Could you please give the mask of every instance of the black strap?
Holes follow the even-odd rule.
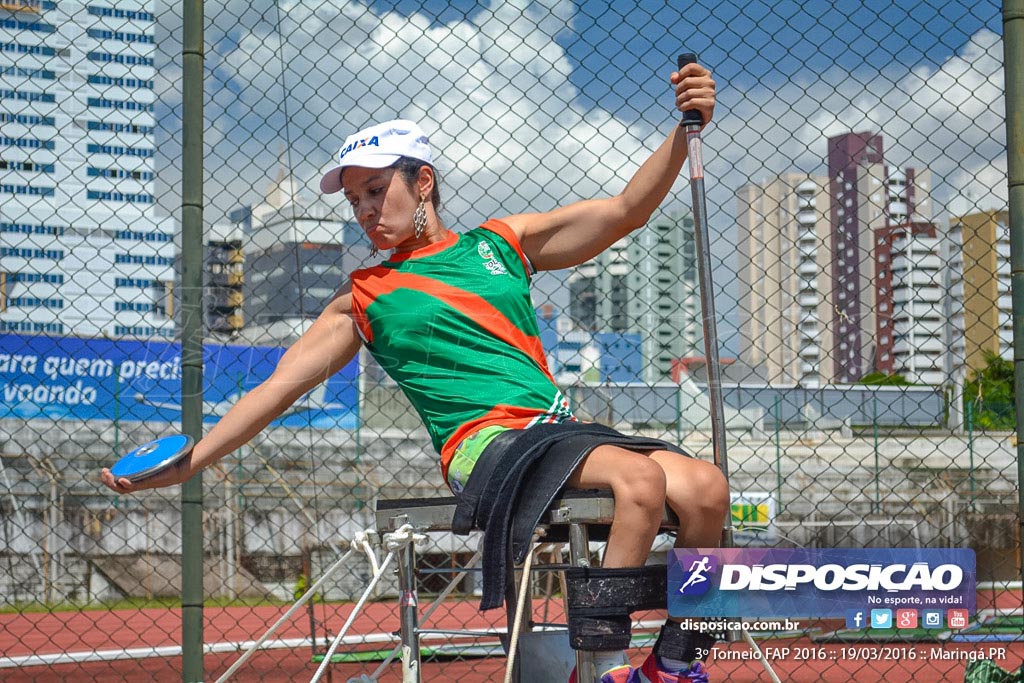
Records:
[[[507,454],[509,445],[514,442],[523,430],[511,429],[496,435],[479,456],[462,491],[457,496],[458,500],[452,522],[452,532],[458,535],[466,535],[472,530],[482,528],[478,519],[479,503],[498,465]]]
[[[521,559],[529,549],[529,539],[541,515],[559,493],[577,465],[594,447],[607,443],[638,451],[665,449],[684,453],[676,447],[659,440],[624,435],[602,424],[569,423],[543,424],[526,429],[509,430],[496,436],[481,454],[459,496],[452,522],[452,532],[463,535],[474,529],[483,529],[483,591],[480,610],[501,607],[511,550]]]
[[[480,608],[484,610],[502,605],[502,590],[507,570],[505,566],[513,547],[520,562],[529,550],[533,530],[580,461],[598,445],[610,443],[633,450],[647,451],[671,447],[659,440],[624,435],[604,425],[568,423],[560,425],[539,425],[528,430],[510,447],[529,451],[515,460],[516,467],[508,470],[506,477],[497,471],[494,476],[496,493],[485,496],[480,502],[482,508],[489,508],[486,531],[483,541],[483,592]]]

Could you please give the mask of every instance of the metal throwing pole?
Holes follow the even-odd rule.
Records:
[[[687,135],[690,181],[693,203],[694,226],[705,351],[706,355],[714,462],[721,470],[729,486],[729,473],[726,446],[726,434],[718,347],[719,343],[712,286],[710,244],[706,219],[706,203],[700,128],[703,124],[702,116],[695,110],[686,110],[683,115],[681,124]],[[774,683],[782,683],[767,658],[758,656],[764,669]],[[722,534],[722,547],[731,547],[733,543],[731,521],[724,526]],[[678,56],[678,68],[697,61],[695,53],[683,53]],[[741,629],[741,636],[757,655],[761,651],[746,629]]]
[[[703,121],[698,110],[686,110],[683,115],[680,125],[686,133],[698,271],[698,277],[710,407],[714,463],[720,468],[728,484],[729,472],[726,445],[726,435],[719,354],[719,342],[712,285],[710,243],[708,232],[701,132]],[[697,61],[695,53],[683,53],[678,56],[678,69]],[[727,524],[723,530],[722,547],[732,547],[732,526]]]

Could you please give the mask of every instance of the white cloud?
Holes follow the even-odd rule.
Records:
[[[556,37],[577,41],[575,3],[561,0],[490,2],[445,24],[424,13],[385,12],[355,1],[326,3],[322,0],[230,1],[211,13],[207,31],[208,221],[215,221],[238,204],[256,201],[277,170],[280,145],[287,145],[283,160],[311,196],[346,134],[375,121],[402,116],[422,121],[439,153],[448,221],[462,228],[490,215],[549,208],[566,202],[618,190],[663,137],[672,121],[670,88],[665,81],[617,86],[613,79],[573,74],[573,63]],[[819,73],[804,69],[781,83],[760,82],[745,89],[721,80],[717,122],[705,132],[709,222],[721,238],[713,241],[717,259],[731,261],[735,192],[742,184],[793,169],[823,173],[827,137],[853,130],[879,132],[884,136],[887,160],[896,165],[931,168],[936,184],[934,204],[941,212],[972,204],[986,209],[1005,203],[1005,131],[1000,37],[982,29],[941,63],[906,66],[895,62],[881,71],[865,66],[850,73],[835,65]],[[640,113],[628,96],[613,97],[614,112],[585,102],[606,100],[576,88],[582,82],[624,93],[633,88],[666,106],[657,114]],[[690,204],[682,178],[673,201]],[[605,68],[613,68],[614,56],[603,56]]]
[[[1008,176],[1007,161],[1005,155],[987,164],[973,166],[954,172],[948,180],[952,193],[946,208],[950,215],[957,216],[981,210],[1005,210],[1008,205]]]
[[[405,14],[350,0],[230,0],[207,7],[206,220],[214,223],[238,205],[258,202],[282,163],[294,173],[307,195],[316,195],[319,175],[329,166],[344,136],[372,122],[400,116],[420,120],[438,151],[448,223],[463,229],[486,217],[527,210],[543,210],[574,200],[617,191],[663,138],[674,118],[670,86],[653,73],[649,81],[620,82],[631,55],[614,53],[614,26],[607,27],[608,43],[590,46],[590,57],[575,63],[562,46],[583,40],[582,32],[593,20],[568,0],[491,0],[445,23],[423,11]],[[884,135],[887,162],[932,170],[937,219],[972,208],[1004,208],[1007,202],[1001,38],[982,28],[940,63],[923,62],[908,66],[896,60],[882,70],[866,65],[850,72],[836,64],[820,72],[806,67],[784,81],[753,57],[732,83],[720,77],[717,120],[704,134],[708,205],[713,254],[720,268],[730,269],[734,258],[735,194],[740,185],[791,170],[824,173],[827,137],[851,131],[874,131]],[[179,113],[180,63],[157,76],[162,106]],[[161,205],[174,207],[180,161],[168,151],[169,166],[157,177],[172,190]],[[734,277],[717,277],[720,316],[728,317]],[[671,37],[687,22],[681,15],[644,18]],[[681,179],[665,208],[690,207],[685,179]],[[162,123],[172,150],[181,134],[174,117]],[[555,275],[539,278],[548,294],[558,289]],[[766,47],[789,54],[790,46],[771,43]],[[637,104],[637,95],[663,108]],[[711,23],[696,23],[697,34]]]
[[[849,74],[834,66],[812,81],[789,82],[776,89],[761,87],[733,95],[726,87],[721,97],[730,108],[729,115],[718,128],[728,136],[724,144],[710,134],[708,138],[722,145],[720,153],[733,162],[726,185],[732,190],[742,184],[794,168],[823,174],[826,153],[825,138],[851,131],[875,131],[883,135],[886,161],[895,165],[931,169],[937,181],[935,206],[948,212],[966,203],[960,192],[969,188],[974,198],[970,203],[986,209],[1005,202],[1005,158],[1005,122],[1001,38],[989,30],[980,30],[942,64],[917,66],[909,69],[895,63],[882,73],[866,68]],[[980,183],[992,183],[984,192]]]
[[[578,92],[570,80],[570,60],[553,38],[573,25],[574,4],[563,0],[492,2],[473,15],[442,25],[423,15],[376,11],[358,2],[324,3],[320,0],[282,2],[280,26],[274,7],[230,1],[219,14],[237,19],[230,31],[207,35],[214,47],[207,55],[208,70],[225,74],[232,95],[228,102],[208,101],[208,115],[214,123],[227,118],[211,157],[228,161],[222,174],[213,169],[210,213],[231,210],[224,200],[253,197],[252,178],[235,172],[241,163],[227,160],[246,153],[268,179],[274,174],[278,142],[289,144],[288,163],[311,195],[345,135],[376,121],[399,116],[420,120],[438,151],[448,214],[458,226],[512,211],[549,209],[561,203],[621,187],[661,136],[652,125],[620,122],[610,112],[582,110],[577,104]],[[659,86],[665,101],[666,119],[671,109],[671,93],[667,80]]]

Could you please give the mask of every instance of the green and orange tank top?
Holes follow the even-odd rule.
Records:
[[[396,381],[419,414],[440,457],[444,478],[455,449],[464,439],[489,426],[524,428],[543,422],[576,420],[547,367],[529,287],[533,269],[509,225],[492,219],[475,229],[461,234],[452,233],[444,240],[408,253],[395,254],[381,264],[351,273],[353,316],[366,347],[391,378]]]

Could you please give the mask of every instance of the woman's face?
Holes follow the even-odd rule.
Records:
[[[374,245],[383,250],[394,248],[414,235],[412,217],[419,200],[414,191],[393,168],[376,169],[360,167],[349,167],[343,170],[344,193],[352,208],[356,220]]]

